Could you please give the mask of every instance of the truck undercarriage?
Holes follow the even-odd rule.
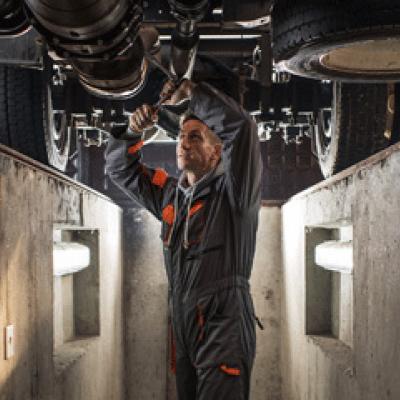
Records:
[[[0,142],[61,170],[66,170],[76,151],[77,140],[88,146],[101,146],[107,139],[108,133],[114,125],[126,123],[129,113],[143,103],[156,104],[163,83],[171,76],[181,79],[188,76],[196,81],[207,81],[235,98],[252,114],[259,127],[260,140],[269,140],[273,135],[280,134],[288,144],[310,138],[324,176],[329,176],[382,149],[398,139],[397,82],[400,76],[400,1],[357,1],[349,2],[301,0],[249,1],[162,0],[158,1],[114,0],[81,1],[62,0],[3,0],[0,5]],[[153,140],[156,133],[162,136],[162,132],[150,132]]]

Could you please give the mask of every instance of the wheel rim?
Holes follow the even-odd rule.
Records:
[[[296,75],[323,80],[327,79],[345,82],[374,83],[392,81],[398,81],[400,77],[400,60],[397,56],[400,52],[400,34],[389,38],[382,35],[378,37],[371,35],[366,38],[355,38],[351,40],[345,37],[330,41],[313,43],[293,51],[277,62],[279,69],[284,70]]]
[[[55,109],[54,106],[57,102],[55,102],[53,96],[52,86],[50,83],[47,87],[47,110],[48,126],[49,134],[51,142],[54,146],[54,148],[59,155],[63,154],[67,151],[69,147],[69,143],[70,131],[68,126],[67,115],[65,109]]]
[[[338,93],[338,83],[333,83],[329,88],[329,95],[331,98],[331,108],[323,108],[318,111],[315,133],[315,145],[320,168],[323,175],[326,178],[330,177],[333,173],[332,154],[337,151],[337,142],[338,138],[336,133],[337,115],[336,105]]]
[[[66,110],[66,92],[65,81],[61,79],[54,80],[54,72],[52,63],[48,62],[45,72],[42,79],[43,96],[44,128],[45,141],[48,163],[61,171],[66,171],[70,149],[71,131],[69,125],[68,116]]]
[[[317,132],[319,141],[321,148],[322,154],[325,154],[331,143],[332,139],[332,109],[320,109],[318,117],[318,127]]]
[[[327,69],[341,73],[373,75],[380,74],[389,74],[391,75],[400,73],[400,60],[399,56],[400,50],[400,38],[377,38],[379,39],[357,42],[353,43],[333,49],[320,57],[320,64]]]
[[[324,159],[329,151],[331,146],[334,134],[334,116],[335,110],[336,88],[336,83],[331,84],[328,80],[323,87],[323,95],[325,98],[324,103],[332,106],[319,109],[317,117],[316,132],[317,137],[316,140],[318,156],[320,161]]]
[[[329,161],[331,152],[333,151],[334,145],[334,140],[333,113],[331,109],[319,109],[317,124],[315,131],[316,138],[315,139],[316,151],[320,168],[322,174],[326,179],[332,175],[332,166]]]

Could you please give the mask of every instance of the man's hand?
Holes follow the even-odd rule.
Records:
[[[159,108],[145,104],[135,110],[130,117],[129,126],[132,131],[136,133],[141,133],[146,130],[152,128],[158,120],[157,112]],[[173,82],[169,81],[166,82],[160,94],[160,99],[168,99],[161,104],[170,105],[175,105],[186,99],[190,98],[193,90],[196,85],[192,82],[188,80],[184,80],[176,90],[176,88]]]
[[[162,90],[160,97],[164,97],[169,98],[163,104],[170,105],[174,105],[179,103],[184,100],[191,98],[192,92],[196,84],[189,80],[186,79],[185,78],[177,89],[174,84],[170,81],[166,82]]]
[[[130,117],[129,124],[130,129],[134,132],[138,133],[142,133],[144,131],[153,127],[158,118],[156,111],[152,106],[145,104],[135,110]]]

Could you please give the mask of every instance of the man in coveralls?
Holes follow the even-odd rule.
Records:
[[[255,353],[255,316],[248,283],[254,256],[260,203],[261,159],[256,125],[248,114],[232,99],[204,83],[196,84],[185,80],[171,97],[171,104],[185,97],[190,99],[188,110],[182,119],[177,148],[177,164],[182,173],[178,181],[161,169],[150,169],[141,162],[141,148],[143,144],[140,132],[154,125],[155,113],[151,106],[145,105],[136,110],[131,117],[127,138],[120,140],[110,137],[106,155],[108,174],[118,186],[152,213],[162,224],[162,236],[165,263],[169,284],[169,299],[176,350],[176,381],[179,400],[245,400],[249,398],[250,377]]]

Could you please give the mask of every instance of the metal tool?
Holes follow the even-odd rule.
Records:
[[[173,84],[173,89],[168,93],[160,97],[158,101],[153,105],[154,113],[158,114],[158,120],[155,124],[155,126],[165,131],[170,137],[176,138],[179,131],[179,116],[174,114],[174,112],[163,107],[164,103],[171,97],[175,90],[179,87],[183,80],[188,78],[185,76],[180,78],[172,72],[162,65],[162,64],[155,56],[148,52],[146,52],[145,55],[146,59],[156,68],[163,72],[167,77]],[[148,142],[149,142],[153,139],[151,138]]]
[[[179,82],[179,78],[165,67],[162,64],[155,56],[148,52],[145,52],[145,56],[148,61],[155,67],[165,74],[168,78],[171,81],[176,84]]]
[[[178,88],[182,80],[180,79],[174,74],[165,67],[162,64],[155,56],[148,52],[146,52],[145,55],[146,59],[156,68],[163,72],[174,85],[175,88]],[[171,93],[160,97],[159,101],[155,104],[153,106],[155,110],[157,113],[162,104],[170,98],[173,92]]]

